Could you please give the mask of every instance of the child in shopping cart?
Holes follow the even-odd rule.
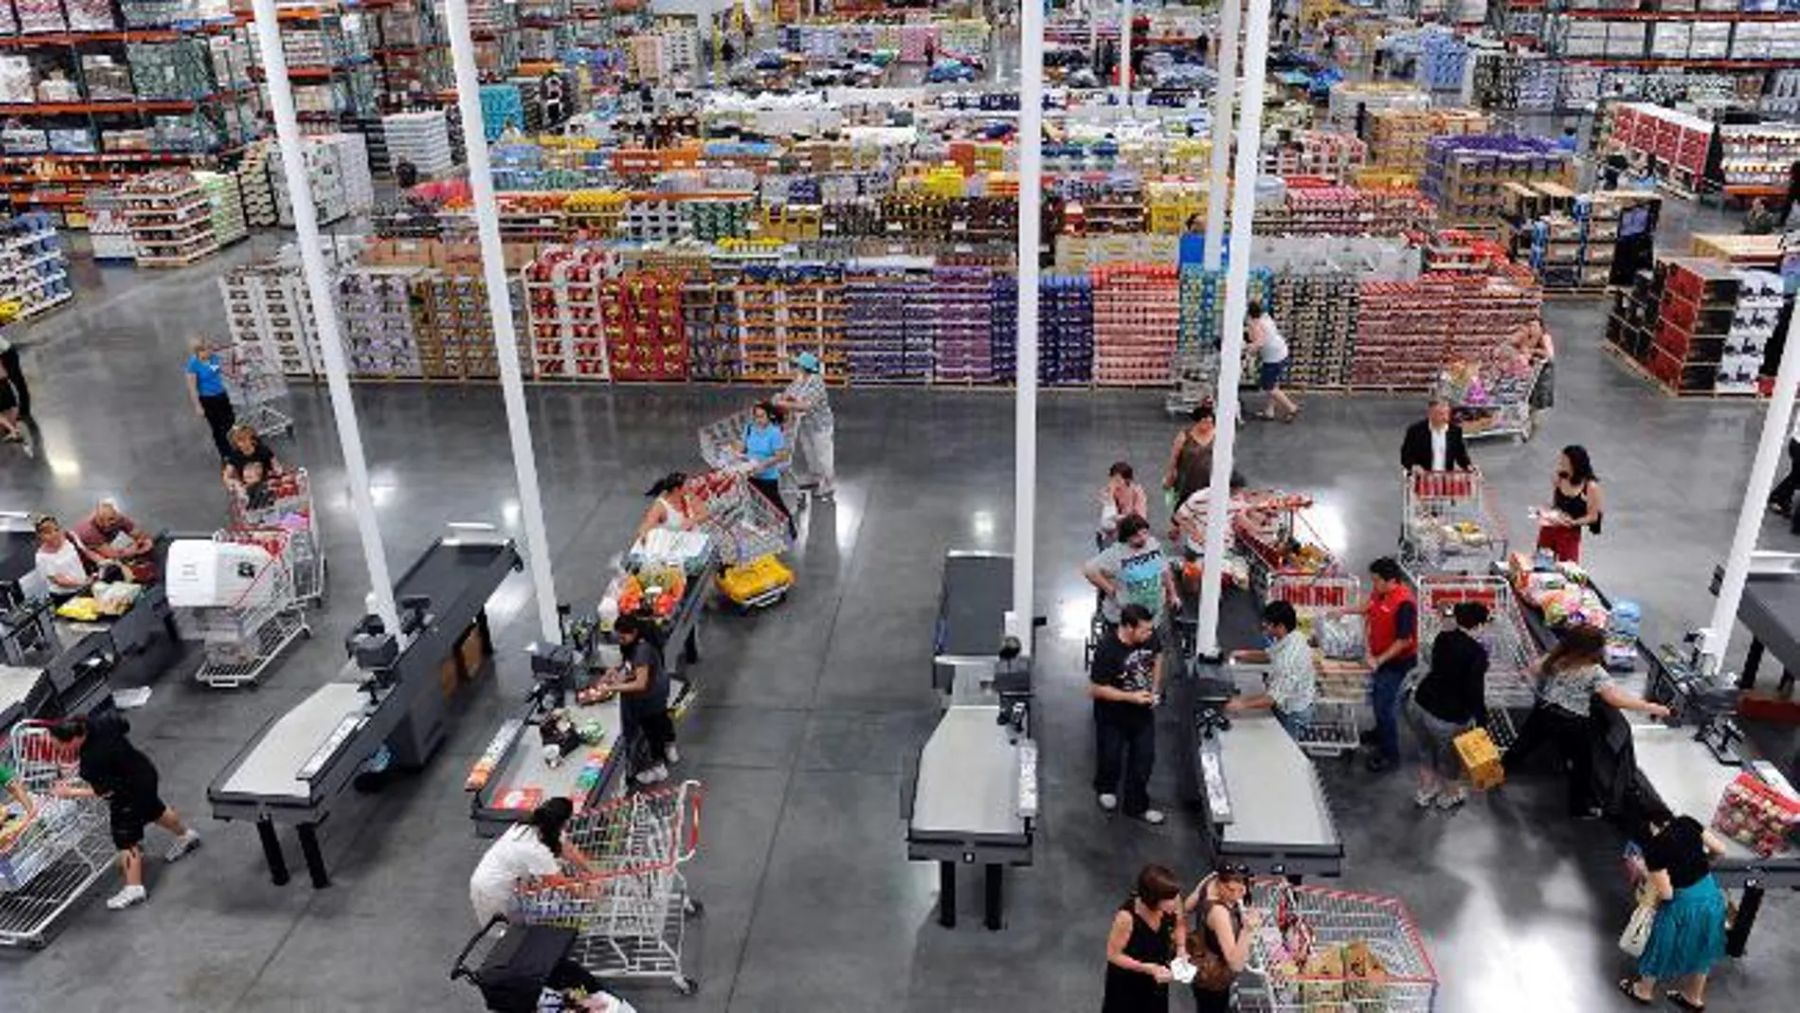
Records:
[[[228,438],[228,450],[222,466],[222,479],[227,488],[244,495],[249,506],[255,508],[266,506],[274,493],[266,482],[282,473],[282,465],[273,452],[250,425],[239,423],[231,427]]]

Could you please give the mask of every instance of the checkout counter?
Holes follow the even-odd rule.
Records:
[[[1004,867],[1031,865],[1038,818],[1039,760],[1030,722],[1031,662],[1004,633],[1012,598],[1012,557],[1006,554],[953,551],[946,555],[934,650],[933,686],[946,695],[944,714],[902,780],[901,812],[909,861],[937,861],[940,875],[939,922],[946,927],[955,927],[958,865],[979,865],[984,868],[985,926],[992,931],[1002,928]]]
[[[510,573],[524,567],[514,543],[479,525],[453,525],[453,533],[433,543],[396,583],[395,596],[401,616],[401,630],[385,630],[377,617],[366,617],[345,641],[350,658],[335,678],[261,728],[208,786],[208,799],[215,819],[255,821],[273,882],[284,885],[290,877],[274,824],[294,824],[314,888],[330,885],[316,833],[342,794],[365,769],[391,762],[407,769],[420,769],[443,740],[447,702],[438,673],[469,635],[479,636],[484,653],[493,651],[485,611],[486,602]]]
[[[502,722],[464,785],[471,792],[470,814],[482,836],[497,836],[543,801],[560,795],[572,799],[578,812],[596,806],[616,794],[634,742],[625,741],[620,704],[616,697],[590,704],[580,704],[577,694],[609,667],[592,635],[571,636],[566,630],[564,645],[531,645],[534,685],[517,715]],[[718,557],[709,544],[696,564],[688,567],[689,574],[682,598],[660,626],[663,664],[671,679],[670,711],[677,719],[698,697],[699,689],[690,667],[699,660],[698,640],[704,612],[718,573]],[[546,717],[561,709],[575,727],[599,730],[583,746],[584,756],[573,757],[559,747],[553,761],[546,752],[543,728]]]
[[[1222,704],[1233,695],[1263,692],[1260,671],[1247,667],[1198,661],[1189,678],[1169,680],[1165,693],[1179,720],[1177,743],[1190,761],[1178,775],[1182,792],[1201,806],[1209,853],[1215,862],[1245,863],[1257,875],[1283,876],[1296,883],[1306,877],[1337,877],[1342,871],[1345,850],[1330,810],[1329,799],[1313,762],[1267,710],[1226,715]],[[1221,642],[1249,645],[1258,626],[1256,596],[1245,590],[1227,587],[1220,602]]]
[[[1764,654],[1772,654],[1783,669],[1777,691],[1784,696],[1791,694],[1800,665],[1800,554],[1788,553],[1758,552],[1752,554],[1751,567],[1740,602],[1737,619],[1752,636],[1744,666],[1738,681],[1739,689],[1753,690]],[[1716,594],[1724,574],[1721,566],[1714,574],[1712,590]]]

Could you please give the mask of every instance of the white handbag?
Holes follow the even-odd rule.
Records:
[[[1619,939],[1620,949],[1629,956],[1636,958],[1643,955],[1651,934],[1657,907],[1653,904],[1639,904],[1634,909]]]

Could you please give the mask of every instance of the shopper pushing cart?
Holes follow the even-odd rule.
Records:
[[[835,494],[835,462],[834,419],[823,374],[823,363],[814,352],[804,351],[793,358],[798,373],[784,391],[772,400],[778,409],[796,416],[796,449],[804,456],[809,474],[802,487],[810,486],[818,497],[829,499]]]

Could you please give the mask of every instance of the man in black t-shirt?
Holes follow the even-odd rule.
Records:
[[[1154,715],[1162,674],[1162,646],[1149,610],[1134,602],[1121,607],[1118,627],[1096,645],[1090,669],[1089,695],[1094,701],[1097,755],[1095,786],[1100,806],[1109,812],[1119,807],[1122,793],[1124,813],[1154,825],[1164,822],[1164,813],[1149,806],[1147,786],[1154,765]]]
[[[660,650],[650,634],[649,621],[634,615],[620,616],[615,629],[624,657],[624,679],[614,687],[620,695],[622,717],[627,730],[634,729],[646,746],[646,761],[633,777],[639,784],[650,785],[668,779],[668,765],[679,761],[673,722],[668,712],[670,681]]]

